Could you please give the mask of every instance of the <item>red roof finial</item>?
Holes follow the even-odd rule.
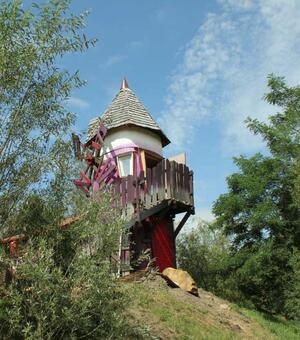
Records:
[[[126,78],[124,76],[124,78],[122,81],[120,90],[121,89],[129,88],[128,83]]]

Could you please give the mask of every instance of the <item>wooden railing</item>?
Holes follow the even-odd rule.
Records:
[[[146,170],[146,173],[142,172],[140,177],[129,176],[121,178],[114,182],[114,191],[116,195],[117,205],[123,209],[125,215],[130,216],[134,214],[139,215],[142,211],[151,209],[166,201],[171,201],[176,203],[181,206],[182,212],[194,208],[193,185],[193,172],[185,165],[164,159],[156,167]]]

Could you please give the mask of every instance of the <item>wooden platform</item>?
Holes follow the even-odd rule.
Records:
[[[193,175],[193,172],[185,165],[164,159],[155,167],[151,169],[147,169],[145,174],[143,171],[139,177],[129,176],[120,178],[113,183],[113,190],[116,197],[116,205],[122,209],[124,217],[131,221],[141,221],[167,207],[171,208],[174,214],[186,212],[194,213]]]

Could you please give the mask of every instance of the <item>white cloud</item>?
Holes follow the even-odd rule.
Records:
[[[68,105],[75,108],[80,109],[86,109],[90,107],[90,104],[86,101],[80,98],[76,97],[70,97],[67,101]]]
[[[217,119],[222,122],[223,130],[222,146],[224,150],[237,152],[252,151],[261,148],[261,143],[258,137],[252,136],[245,127],[244,120],[247,116],[256,117],[264,121],[273,109],[262,100],[263,95],[266,91],[266,76],[272,72],[279,75],[285,76],[288,82],[294,84],[300,81],[300,65],[299,61],[300,47],[300,0],[245,0],[241,1],[229,0],[223,0],[219,2],[222,9],[221,14],[208,14],[205,21],[184,50],[181,63],[171,77],[165,109],[161,114],[160,122],[177,148],[182,147],[184,143],[193,141],[198,127],[202,124],[205,119]]]
[[[142,41],[132,41],[129,43],[129,47],[132,48],[140,48],[144,45]]]
[[[125,55],[119,54],[115,54],[117,55],[113,55],[109,57],[103,65],[101,65],[102,67],[107,68],[114,65],[119,63],[123,61],[126,57]]]

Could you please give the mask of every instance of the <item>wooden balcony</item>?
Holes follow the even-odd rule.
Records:
[[[193,179],[193,172],[185,165],[164,159],[156,167],[146,170],[146,173],[142,172],[139,177],[129,176],[121,178],[114,182],[113,190],[116,195],[117,206],[121,208],[124,216],[130,221],[129,225],[142,221],[146,218],[157,213],[165,208],[169,207],[174,214],[186,212],[193,214],[194,210]]]

